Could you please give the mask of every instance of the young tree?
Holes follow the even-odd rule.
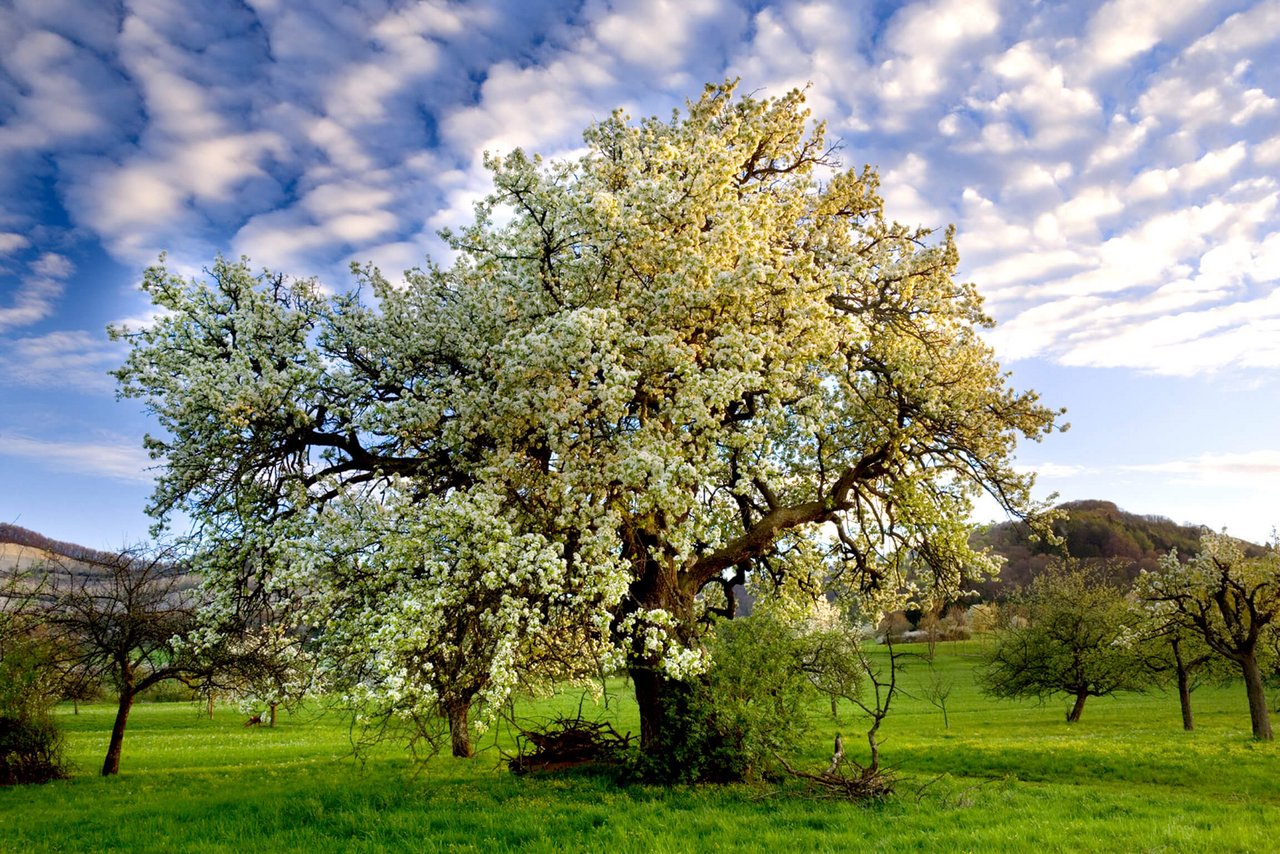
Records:
[[[1125,595],[1095,572],[1058,562],[1036,578],[1018,601],[1026,610],[1026,623],[999,630],[995,646],[985,654],[985,661],[978,673],[980,687],[995,697],[1047,697],[1063,693],[1075,699],[1066,721],[1078,722],[1088,696],[1106,696],[1119,691],[1143,691],[1150,685],[1149,652],[1140,640],[1139,625],[1142,614]]]
[[[195,579],[170,550],[145,551],[137,549],[58,566],[52,575],[51,594],[42,616],[55,643],[57,666],[65,678],[108,681],[115,687],[119,701],[102,770],[104,776],[118,773],[124,734],[130,712],[138,693],[163,681],[193,679],[206,665],[191,659],[177,641],[195,626]]]
[[[706,663],[698,647],[697,597],[739,575],[844,574],[861,590],[894,590],[905,581],[906,561],[929,570],[917,583],[953,587],[961,566],[986,565],[968,547],[965,522],[974,496],[986,490],[1014,513],[1030,510],[1029,483],[1010,465],[1015,440],[1051,432],[1056,414],[1011,387],[977,330],[989,324],[974,286],[954,281],[957,257],[950,230],[939,239],[885,217],[874,171],[835,172],[821,124],[810,128],[801,92],[762,101],[716,85],[668,122],[614,115],[587,130],[585,156],[552,165],[518,151],[489,161],[495,189],[466,230],[445,235],[457,257],[449,268],[430,266],[395,288],[370,268],[358,272],[377,306],[352,295],[326,299],[316,287],[219,259],[208,281],[185,281],[156,266],[143,283],[161,312],[150,328],[113,332],[133,345],[119,378],[121,394],[144,399],[168,433],[147,443],[164,464],[151,507],[159,519],[182,509],[214,536],[257,536],[274,543],[303,541],[331,524],[331,505],[346,503],[339,519],[382,517],[385,531],[419,530],[456,515],[473,518],[464,549],[473,569],[446,572],[449,537],[428,536],[413,562],[396,546],[372,549],[348,570],[389,585],[391,594],[347,603],[370,618],[364,641],[397,609],[440,628],[472,613],[472,626],[493,636],[477,647],[490,700],[510,689],[524,633],[545,625],[546,602],[589,636],[604,628],[629,668],[639,701],[644,749],[662,750],[664,707]],[[388,669],[387,697],[408,684],[430,706],[451,689],[442,667],[418,667],[411,656],[376,663]],[[293,586],[333,590],[314,560],[289,561]],[[511,575],[499,568],[515,542],[536,550],[538,569]],[[411,588],[415,572],[439,572],[445,596]],[[424,650],[448,633],[421,635]]]
[[[1158,572],[1144,572],[1138,580],[1140,596],[1160,610],[1166,619],[1198,633],[1210,649],[1235,663],[1243,677],[1249,706],[1253,737],[1270,741],[1273,736],[1265,694],[1264,678],[1259,656],[1280,615],[1280,541],[1273,542],[1261,556],[1247,558],[1239,540],[1206,530],[1201,537],[1199,554],[1183,564],[1174,551],[1164,558]]]

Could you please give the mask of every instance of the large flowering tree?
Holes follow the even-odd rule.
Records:
[[[362,688],[407,703],[437,702],[451,692],[443,662],[425,654],[466,630],[475,678],[465,698],[498,700],[515,684],[512,674],[566,635],[625,664],[634,679],[646,749],[662,749],[667,697],[703,666],[698,635],[707,611],[731,612],[734,583],[842,585],[868,596],[957,582],[961,568],[988,565],[968,548],[965,522],[974,498],[984,490],[1016,513],[1029,509],[1029,479],[1010,466],[1015,441],[1054,430],[1056,414],[1010,386],[978,331],[989,323],[974,286],[955,281],[957,255],[950,231],[939,237],[885,218],[874,171],[836,171],[820,125],[810,125],[800,92],[761,101],[715,85],[669,121],[613,116],[587,129],[585,156],[551,164],[518,152],[489,161],[495,188],[467,229],[446,235],[457,255],[451,266],[414,271],[395,286],[366,268],[357,293],[328,299],[313,284],[251,273],[246,263],[216,262],[208,281],[185,281],[156,266],[143,283],[162,313],[149,329],[116,331],[134,346],[119,376],[122,394],[144,398],[167,432],[148,443],[163,464],[153,503],[157,516],[184,509],[213,536],[312,544],[312,557],[291,557],[286,585],[313,595],[346,645],[361,643],[380,678],[360,678]],[[356,542],[342,571],[329,557]]]

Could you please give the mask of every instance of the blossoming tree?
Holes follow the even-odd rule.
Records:
[[[313,544],[312,558],[292,558],[286,585],[308,590],[386,677],[360,682],[408,704],[436,703],[451,691],[442,668],[417,653],[448,643],[457,618],[478,638],[471,665],[484,671],[468,699],[501,700],[534,650],[567,633],[630,669],[640,707],[643,748],[662,750],[665,703],[703,665],[698,620],[708,607],[730,613],[724,593],[740,580],[836,582],[868,594],[955,583],[962,566],[989,566],[967,546],[966,517],[984,490],[1016,513],[1030,509],[1029,478],[1011,468],[1015,441],[1051,432],[1058,414],[1011,387],[978,332],[989,323],[974,286],[956,281],[957,254],[950,231],[940,236],[886,218],[873,170],[837,171],[820,125],[811,125],[800,92],[761,101],[722,84],[667,121],[614,115],[586,130],[586,155],[550,164],[518,151],[489,161],[494,187],[470,227],[444,235],[457,254],[452,264],[412,271],[397,285],[368,268],[357,271],[362,290],[330,299],[311,283],[251,273],[246,262],[217,261],[206,281],[186,281],[157,266],[143,283],[162,312],[148,329],[114,331],[133,345],[118,375],[122,395],[144,398],[167,432],[148,444],[162,464],[152,511],[161,518],[180,508],[215,535]],[[362,542],[346,569],[360,584],[343,581],[314,543]]]
[[[1265,693],[1264,674],[1258,658],[1268,638],[1275,635],[1280,617],[1280,541],[1271,543],[1261,555],[1247,557],[1240,541],[1223,534],[1206,531],[1201,535],[1200,552],[1184,564],[1173,551],[1161,560],[1159,571],[1142,573],[1137,582],[1138,594],[1147,602],[1157,621],[1198,634],[1212,651],[1234,663],[1243,678],[1250,712],[1253,737],[1264,741],[1274,738]]]

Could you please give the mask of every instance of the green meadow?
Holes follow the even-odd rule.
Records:
[[[1195,694],[1197,731],[1182,732],[1176,697],[1161,693],[1090,699],[1080,724],[1065,724],[1065,701],[1044,704],[990,701],[973,687],[974,646],[942,643],[933,666],[912,659],[900,679],[911,695],[899,697],[883,728],[882,758],[898,775],[897,793],[886,802],[859,805],[820,798],[800,783],[662,788],[620,784],[589,774],[517,777],[505,771],[501,753],[512,748],[511,732],[500,726],[481,739],[481,755],[469,761],[440,757],[424,766],[411,762],[401,746],[386,744],[354,759],[347,719],[313,709],[282,716],[276,729],[243,727],[244,717],[231,707],[219,708],[211,721],[192,703],[144,703],[134,708],[118,778],[97,777],[114,710],[108,703],[59,709],[75,768],[71,779],[47,785],[0,790],[0,851],[493,851],[518,850],[621,851],[785,850],[808,851],[1273,851],[1280,847],[1280,746],[1251,741],[1243,690],[1237,685],[1201,687]],[[815,772],[826,766],[835,732],[842,732],[850,756],[865,755],[864,722],[846,707],[834,722],[828,708],[813,706],[817,729],[802,765]],[[620,732],[638,728],[626,685],[611,682],[609,708],[587,704],[587,713],[613,720]],[[581,696],[566,695],[522,703],[520,712],[534,719],[577,710]],[[943,714],[925,695],[936,677],[953,686]]]

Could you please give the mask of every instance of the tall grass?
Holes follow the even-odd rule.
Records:
[[[1066,704],[998,703],[982,697],[972,683],[973,646],[943,643],[932,667],[952,685],[946,716],[926,699],[931,665],[914,660],[901,678],[908,691],[883,726],[883,757],[900,775],[898,794],[887,803],[864,806],[815,799],[802,785],[672,788],[621,786],[591,775],[516,778],[503,769],[498,747],[510,748],[510,736],[501,727],[481,741],[487,748],[473,761],[439,758],[423,769],[393,745],[380,745],[360,760],[352,759],[346,720],[306,711],[282,718],[276,729],[242,727],[244,717],[225,707],[210,721],[191,703],[141,704],[131,720],[118,779],[93,776],[105,750],[113,709],[104,703],[61,710],[71,757],[80,769],[70,781],[0,791],[0,851],[268,851],[740,850],[1137,851],[1270,851],[1280,846],[1280,749],[1251,740],[1243,691],[1237,684],[1196,691],[1197,731],[1182,732],[1176,698],[1157,693],[1090,700],[1080,724],[1065,724]],[[812,708],[818,727],[804,763],[816,770],[825,766],[834,734],[841,731],[850,755],[865,754],[864,723],[846,706],[833,721],[828,708]],[[634,706],[618,683],[607,714],[620,730],[637,730]],[[577,694],[524,704],[533,717],[577,711]]]

